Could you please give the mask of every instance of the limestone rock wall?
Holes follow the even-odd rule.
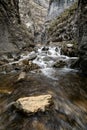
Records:
[[[18,0],[0,0],[0,53],[7,52],[16,51],[22,48],[23,46],[30,45],[30,42],[28,41],[32,41],[29,39],[33,39],[32,38],[29,33],[25,26],[21,25],[21,23],[19,11],[19,4]]]
[[[51,21],[49,25],[48,26],[47,30],[48,34],[48,38],[46,39],[48,39],[48,43],[51,42],[60,42],[62,43],[64,41],[71,41],[76,39],[76,35],[77,25],[76,26],[77,18],[77,14],[76,16],[77,12],[77,2],[76,2],[69,7],[71,8],[66,9],[56,18],[52,20]]]
[[[45,19],[47,14],[49,4],[49,0],[20,0],[19,5],[19,9],[22,23],[24,23],[30,32],[31,32],[35,39],[35,42],[41,42],[41,33],[44,28]]]

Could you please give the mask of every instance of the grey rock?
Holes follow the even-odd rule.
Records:
[[[34,52],[33,52],[30,54],[29,55],[28,59],[30,60],[34,60],[37,56],[38,55]]]
[[[47,61],[47,62],[51,60],[52,58],[47,56],[43,58],[43,61]]]

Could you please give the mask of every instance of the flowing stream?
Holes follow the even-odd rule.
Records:
[[[28,55],[22,54],[20,59],[19,60],[19,61],[14,61],[19,62],[21,60],[26,59],[30,56],[35,55],[36,53],[37,57],[32,61],[35,63],[39,65],[41,69],[33,71],[32,71],[28,73],[26,79],[20,82],[16,82],[19,75],[19,72],[13,72],[6,74],[0,74],[0,130],[87,130],[87,78],[83,77],[79,75],[77,70],[71,69],[70,70],[69,66],[71,62],[69,61],[76,59],[76,57],[69,57],[62,55],[61,54],[61,50],[60,48],[56,46],[44,47],[42,46],[37,49],[33,52],[29,53]],[[55,104],[53,109],[45,112],[43,113],[37,113],[33,115],[29,116],[27,116],[22,113],[21,113],[15,109],[12,105],[14,101],[21,97],[25,97],[33,95],[41,95],[44,94],[50,94],[53,96],[54,104]],[[53,67],[56,62],[61,60],[65,63],[64,66],[57,67],[57,68]],[[13,64],[14,62],[12,62],[9,64]]]

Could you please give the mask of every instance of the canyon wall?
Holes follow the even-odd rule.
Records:
[[[53,42],[57,42],[57,44],[65,42],[64,44],[68,43],[73,44],[74,44],[76,47],[78,42],[79,51],[78,53],[80,58],[79,59],[79,65],[80,71],[81,69],[83,73],[87,74],[87,0],[79,0],[77,6],[77,2],[74,0],[47,0],[19,0],[21,1],[15,0],[0,0],[0,53],[3,53],[16,51],[21,49],[25,47],[29,47],[33,46],[33,42],[41,43],[42,37],[43,39],[45,34],[46,35],[48,43]]]
[[[49,4],[49,0],[20,0],[19,5],[19,9],[22,23],[25,24],[28,29],[32,34],[34,38],[34,42],[37,43],[41,43],[41,33],[43,32],[44,28],[45,19],[48,11]]]
[[[47,19],[50,20],[51,20],[56,17],[60,15],[63,11],[71,6],[76,0],[50,0],[48,14]]]
[[[66,9],[62,8],[61,6],[62,11],[61,9],[62,12],[60,14],[59,13],[57,17],[54,18],[56,19],[51,20],[48,25],[47,30],[48,38],[47,36],[47,41],[48,43],[53,42],[57,42],[57,44],[61,44],[62,45],[64,41],[66,45],[67,42],[71,43],[76,44],[77,44],[77,39],[76,35],[77,31],[76,32],[77,28],[77,23],[76,25],[77,19],[77,9],[78,5],[77,7],[77,2],[75,2],[71,4],[70,2],[69,7],[67,4]],[[60,3],[60,4],[62,7],[61,2],[61,0]],[[63,3],[64,5],[66,4],[64,3]],[[59,4],[59,1],[58,2]]]
[[[32,40],[32,36],[30,35],[28,30],[27,30],[25,26],[21,25],[21,23],[19,11],[19,4],[18,0],[0,0],[0,53],[7,52],[16,51],[22,48],[23,46],[30,45]]]
[[[78,36],[79,50],[79,54],[80,60],[79,58],[79,63],[80,71],[81,69],[83,73],[87,75],[87,0],[79,0],[78,5]]]

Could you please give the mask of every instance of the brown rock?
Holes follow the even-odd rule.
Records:
[[[16,81],[20,81],[24,79],[25,79],[26,76],[26,72],[21,72],[19,75],[18,80]]]
[[[22,61],[23,65],[29,65],[29,60],[27,59],[23,60]]]
[[[0,66],[4,65],[5,63],[6,62],[0,61]]]
[[[38,65],[30,61],[29,60],[29,65],[25,65],[23,69],[23,71],[27,71],[26,72],[38,69],[40,68]]]
[[[25,113],[29,114],[33,114],[39,111],[44,112],[49,109],[52,104],[53,104],[52,99],[52,95],[48,94],[46,95],[35,96],[29,97],[19,98],[14,104],[15,107],[20,110],[24,112]]]
[[[66,62],[62,60],[59,60],[53,64],[53,67],[57,68],[61,68],[65,66],[66,65],[68,64]]]

